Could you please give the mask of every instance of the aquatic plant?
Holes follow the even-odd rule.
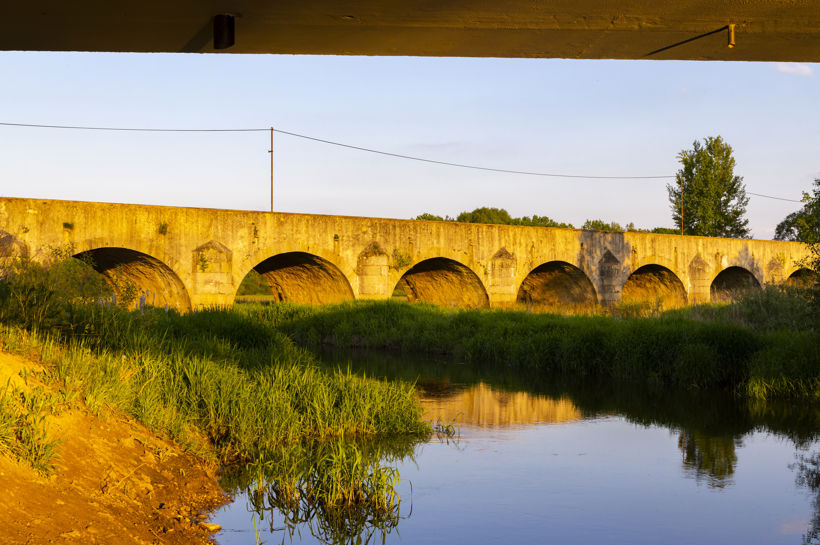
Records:
[[[223,477],[223,485],[236,493],[245,493],[250,508],[262,523],[267,520],[270,532],[282,531],[291,537],[303,527],[324,543],[359,543],[382,542],[396,527],[402,518],[401,503],[397,490],[400,478],[394,463],[411,455],[419,439],[382,441],[375,439],[338,438],[328,441],[313,441],[279,447],[246,466],[243,471]]]

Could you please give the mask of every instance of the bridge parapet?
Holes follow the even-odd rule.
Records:
[[[395,296],[447,305],[474,307],[493,306],[564,307],[659,299],[669,305],[702,302],[730,296],[733,290],[788,281],[799,276],[807,251],[801,243],[631,233],[610,233],[579,230],[318,215],[258,212],[14,198],[0,198],[0,262],[24,255],[41,260],[50,256],[50,249],[71,245],[76,253],[91,255],[100,271],[115,284],[122,278],[154,293],[154,303],[184,309],[232,304],[241,281],[254,269],[268,282],[276,299],[310,303],[322,303],[356,299],[387,299]]]

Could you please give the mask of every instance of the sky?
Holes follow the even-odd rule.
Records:
[[[743,176],[747,191],[798,200],[820,174],[820,65],[782,63],[307,56],[260,55],[0,52],[0,122],[63,125],[176,128],[270,128],[388,152],[493,168],[593,176],[673,176],[680,166],[676,155],[704,137],[720,135],[734,148],[735,174]],[[450,216],[482,206],[506,208],[513,216],[542,215],[580,227],[587,219],[635,223],[639,227],[673,226],[665,185],[675,180],[595,180],[536,177],[471,170],[393,158],[277,134],[274,139],[274,207],[275,211],[405,218],[425,212]],[[0,126],[0,194],[7,196],[258,210],[270,209],[270,135],[266,132],[226,133],[149,133],[77,131]],[[772,239],[776,224],[801,204],[752,196],[746,212],[754,238]]]

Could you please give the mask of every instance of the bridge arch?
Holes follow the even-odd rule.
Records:
[[[445,306],[453,306],[469,308],[485,308],[489,306],[489,299],[486,288],[477,274],[469,267],[454,259],[443,257],[431,257],[418,261],[401,276],[395,285],[393,292],[393,297],[404,296],[410,302],[427,302]]]
[[[729,266],[718,273],[712,281],[710,287],[710,295],[712,301],[725,301],[734,299],[746,292],[761,288],[761,283],[753,273],[744,267],[738,266]]]
[[[554,260],[542,264],[530,271],[520,284],[516,299],[517,303],[546,309],[562,309],[594,306],[598,302],[596,290],[592,282],[583,270],[565,261]]]
[[[308,304],[320,304],[335,303],[354,299],[354,293],[348,278],[336,264],[316,254],[302,251],[287,251],[266,258],[247,271],[246,275],[254,271],[261,276],[270,288],[270,293],[275,301]]]
[[[786,285],[794,287],[808,287],[819,281],[818,280],[817,273],[807,268],[799,268],[791,273],[785,281]]]
[[[121,300],[144,297],[143,302],[150,306],[171,308],[183,312],[191,311],[191,304],[188,292],[179,276],[167,264],[152,256],[136,250],[122,247],[99,247],[82,251],[72,256],[85,261],[103,276]]]
[[[671,308],[683,306],[687,303],[687,295],[685,287],[679,277],[669,267],[653,263],[636,268],[628,277],[622,289],[622,301],[626,303],[649,302],[659,302],[664,308]]]

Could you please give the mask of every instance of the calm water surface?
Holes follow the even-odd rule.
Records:
[[[401,475],[399,517],[387,524],[365,524],[354,529],[328,531],[328,522],[316,519],[289,525],[276,509],[256,513],[243,493],[211,518],[224,528],[217,536],[219,544],[276,543],[370,542],[375,543],[518,543],[699,544],[721,543],[776,544],[819,543],[820,447],[817,409],[800,405],[760,405],[717,394],[684,395],[680,393],[607,384],[553,383],[539,377],[443,362],[415,361],[373,354],[356,356],[349,364],[369,375],[417,380],[427,419],[458,423],[455,437],[438,436],[422,444],[403,446],[381,464],[396,467]]]

